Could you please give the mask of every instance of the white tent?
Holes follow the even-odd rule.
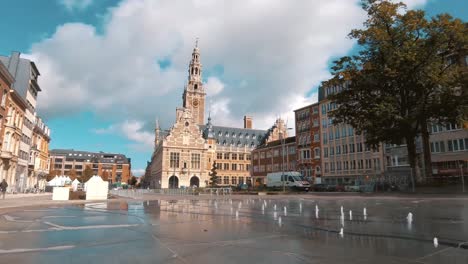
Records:
[[[78,186],[80,183],[76,178],[71,184],[73,188],[74,191],[77,191],[78,187]]]
[[[58,186],[62,186],[61,183],[61,181],[59,177],[57,176],[55,176],[51,181],[47,182],[47,185],[50,186],[54,186],[54,187]]]
[[[108,183],[107,181],[103,181],[101,177],[95,175],[90,178],[84,185],[84,189],[86,193],[86,200],[103,200],[107,199],[108,191]]]

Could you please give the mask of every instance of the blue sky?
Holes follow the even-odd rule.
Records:
[[[224,5],[218,1],[83,0],[52,0],[48,1],[10,0],[2,3],[0,54],[7,55],[12,51],[19,51],[34,59],[42,75],[39,80],[43,93],[39,95],[38,104],[39,114],[44,117],[52,132],[51,148],[71,148],[83,150],[117,152],[125,154],[132,159],[132,166],[136,174],[141,173],[151,155],[154,121],[158,117],[164,128],[169,128],[174,118],[175,108],[181,105],[181,96],[186,78],[186,69],[195,38],[199,37],[209,106],[216,124],[240,126],[243,114],[253,114],[255,127],[267,128],[278,114],[292,120],[292,109],[316,101],[316,88],[320,81],[327,77],[327,66],[335,58],[353,51],[353,43],[345,38],[350,29],[361,24],[363,16],[354,0],[322,1],[283,1],[264,3],[260,1],[237,1]],[[468,2],[464,0],[407,0],[409,6],[423,8],[430,15],[446,12],[468,21]],[[290,91],[288,96],[284,96],[284,90]],[[264,100],[266,94],[270,100]]]

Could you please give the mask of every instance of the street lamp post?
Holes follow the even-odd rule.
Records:
[[[284,133],[279,134],[281,135],[282,149],[282,174],[283,188],[283,192],[285,192],[285,186],[286,188],[285,182],[286,184],[286,178],[284,176],[284,167],[285,151],[284,153],[285,147],[285,138],[283,134]],[[286,128],[286,133],[287,131],[288,130],[292,130],[292,128]]]
[[[462,191],[464,194],[465,190],[464,176],[463,169],[463,163],[461,162],[459,162],[460,171],[462,183]]]

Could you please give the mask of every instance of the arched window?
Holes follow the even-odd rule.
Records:
[[[198,88],[198,84],[195,84],[194,87],[195,90],[199,89]]]
[[[195,73],[197,76],[198,72],[198,68],[195,68]]]
[[[1,102],[1,106],[4,107],[5,107],[6,101],[6,99],[8,95],[8,91],[5,89],[3,92],[3,94]]]
[[[11,136],[10,132],[7,132],[4,139],[4,143],[3,148],[8,151],[10,146],[9,147],[10,142],[10,138]]]
[[[194,68],[191,69],[191,73],[193,76],[194,72]]]

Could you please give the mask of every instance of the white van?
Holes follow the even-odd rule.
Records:
[[[310,183],[304,179],[300,173],[296,171],[290,171],[286,172],[282,172],[268,173],[266,179],[266,186],[269,187],[283,187],[284,182],[284,186],[292,188],[300,189],[308,191],[310,188]]]

